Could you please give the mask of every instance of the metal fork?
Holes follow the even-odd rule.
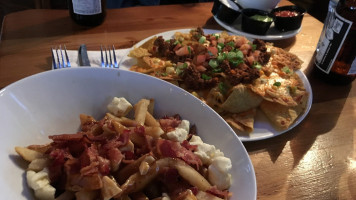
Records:
[[[71,67],[71,65],[68,56],[66,47],[64,44],[64,48],[63,50],[61,44],[58,49],[57,45],[54,49],[52,46],[51,50],[52,54],[52,58],[53,68],[56,69]],[[56,58],[55,56],[56,54]]]
[[[101,66],[104,68],[118,68],[118,65],[115,52],[115,48],[113,44],[112,47],[107,48],[107,46],[103,47],[103,45],[101,45]]]

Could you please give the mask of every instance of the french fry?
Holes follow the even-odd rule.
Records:
[[[149,106],[150,102],[148,99],[141,99],[138,103],[134,105],[134,109],[135,113],[134,115],[135,117],[135,121],[139,123],[140,125],[144,125],[145,120],[146,116],[146,113],[148,109],[148,104]]]
[[[115,181],[107,176],[105,176],[102,178],[103,186],[101,189],[101,193],[103,200],[108,200],[110,199],[121,192],[123,191],[121,189]]]
[[[155,138],[159,138],[163,133],[164,135],[164,131],[160,128],[162,127],[145,127],[145,134],[149,135]]]
[[[123,125],[119,122],[114,120],[115,121],[112,121],[113,124],[116,132],[120,134],[121,134],[126,130],[128,130],[128,128]]]
[[[154,99],[150,99],[150,102],[148,106],[148,111],[152,116],[154,112],[154,106],[155,100]]]
[[[153,127],[160,127],[160,125],[158,121],[150,114],[151,113],[147,111],[146,113],[145,124],[145,125]]]
[[[48,144],[42,145],[30,145],[26,148],[33,150],[44,154],[51,146],[49,142]]]
[[[136,121],[125,117],[120,117],[120,118],[115,116],[110,113],[106,113],[106,117],[108,117],[108,118],[118,122],[127,127],[137,127],[135,126],[139,125]]]
[[[25,160],[30,162],[34,160],[39,158],[43,158],[44,156],[44,154],[27,148],[25,147],[15,147],[15,151]]]

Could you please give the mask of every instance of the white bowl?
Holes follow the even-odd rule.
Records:
[[[234,195],[232,199],[256,200],[256,181],[253,167],[244,146],[224,120],[209,107],[193,96],[181,89],[164,81],[138,73],[113,69],[91,68],[79,68],[55,70],[34,75],[14,83],[0,91],[0,117],[1,137],[0,146],[1,150],[0,163],[0,171],[1,175],[0,188],[2,199],[14,199],[18,200],[33,199],[32,191],[27,187],[24,174],[27,165],[14,151],[14,146],[26,146],[30,144],[44,144],[49,142],[48,135],[67,133],[75,133],[78,129],[80,123],[78,114],[83,113],[91,115],[98,119],[104,116],[107,104],[116,96],[123,96],[133,103],[142,98],[152,98],[156,99],[155,114],[158,118],[165,115],[172,115],[177,113],[197,126],[198,133],[206,143],[213,144],[224,152],[227,157],[231,158],[233,167],[231,172],[233,180],[230,190]]]
[[[276,7],[280,0],[236,0],[237,3],[244,8],[252,8],[269,11]]]

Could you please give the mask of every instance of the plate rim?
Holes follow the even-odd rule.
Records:
[[[294,128],[301,123],[308,114],[311,108],[313,99],[313,95],[311,86],[309,81],[305,74],[300,70],[302,69],[295,70],[297,74],[301,79],[307,92],[309,93],[308,99],[307,106],[303,113],[304,114],[299,115],[297,119],[295,121],[288,129],[280,131],[272,132],[273,131],[268,132],[267,131],[265,136],[255,137],[249,137],[253,133],[248,133],[248,135],[246,136],[242,136],[237,133],[236,134],[241,141],[242,142],[252,142],[264,140],[278,136],[288,132],[289,131]],[[166,31],[149,36],[140,41],[135,44],[130,48],[126,51],[129,52],[136,47],[140,46],[141,45],[150,39],[155,36],[170,34],[172,34],[176,32],[188,32],[195,28],[186,28],[182,29],[178,29]],[[123,70],[127,70],[130,71],[128,66],[124,66],[124,62],[129,59],[134,59],[130,57],[128,57],[128,54],[125,54],[120,60],[119,64],[119,68]],[[208,32],[215,33],[221,32],[224,30],[212,29],[203,29],[204,32]],[[233,33],[228,31],[229,34],[235,34]],[[250,40],[252,39],[250,38],[246,37]]]

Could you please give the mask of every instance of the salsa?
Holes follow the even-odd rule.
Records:
[[[258,15],[254,15],[249,18],[259,21],[266,22],[272,22],[273,20],[274,19],[268,16]]]
[[[298,16],[298,12],[294,11],[286,10],[282,11],[279,11],[274,13],[275,16],[282,17],[293,17]]]

